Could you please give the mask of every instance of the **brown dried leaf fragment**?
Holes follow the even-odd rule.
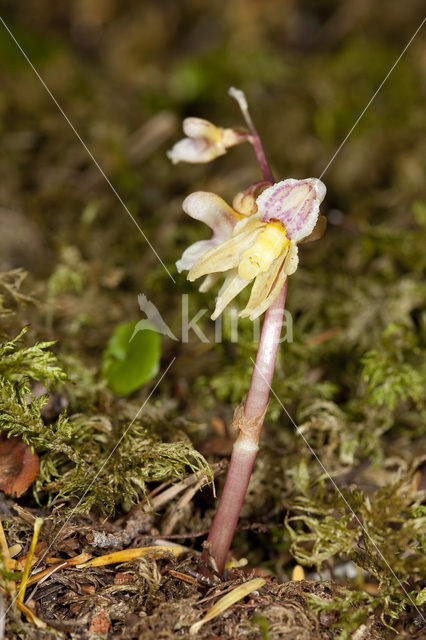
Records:
[[[25,492],[35,479],[39,471],[39,459],[37,453],[33,452],[30,447],[23,442],[21,438],[17,437],[5,438],[3,435],[0,439],[0,489],[6,493],[15,497],[19,497]]]
[[[89,634],[95,633],[100,634],[107,634],[111,629],[111,623],[108,615],[105,610],[101,609],[91,620],[89,630]]]

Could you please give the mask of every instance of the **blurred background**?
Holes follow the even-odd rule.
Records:
[[[2,15],[20,45],[170,269],[186,243],[186,225],[179,203],[185,194],[200,187],[218,192],[227,198],[259,177],[253,155],[243,146],[211,165],[171,167],[164,153],[180,136],[180,123],[184,116],[197,115],[223,125],[241,124],[240,113],[226,92],[232,84],[246,91],[253,114],[277,178],[319,176],[424,17],[424,4],[419,0],[402,5],[396,0],[379,3],[368,0],[354,2],[269,0],[119,2],[115,0],[71,0],[65,4],[40,0],[30,3],[4,1]],[[147,269],[159,265],[106,182],[3,25],[0,32],[1,84],[2,179],[0,188],[2,235],[1,258],[3,266],[25,266],[35,273],[50,274],[60,249],[71,244],[87,259],[101,260],[102,268],[124,266],[124,277],[144,284]],[[398,213],[404,221],[414,200],[424,195],[424,158],[426,47],[423,32],[416,38],[324,177],[328,190],[327,207],[332,210],[331,223],[358,220],[383,221]],[[127,260],[133,250],[133,264]]]

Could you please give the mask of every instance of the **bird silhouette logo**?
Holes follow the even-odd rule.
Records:
[[[130,342],[139,331],[148,329],[151,330],[155,329],[160,335],[165,335],[178,342],[178,339],[171,331],[163,319],[160,313],[154,304],[143,294],[138,294],[138,303],[141,311],[145,313],[147,318],[139,321],[136,325],[130,340]]]

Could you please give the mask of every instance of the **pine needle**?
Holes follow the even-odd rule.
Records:
[[[190,628],[190,634],[193,635],[197,634],[201,627],[207,622],[216,617],[238,601],[246,596],[253,591],[260,589],[266,582],[266,580],[262,578],[256,578],[245,583],[239,586],[218,600],[205,615],[203,619],[193,624]]]
[[[19,603],[23,603],[27,586],[33,558],[39,535],[40,530],[43,523],[43,519],[39,517],[35,519],[34,526],[33,536],[27,556],[23,572],[23,576],[20,585],[19,594],[18,592],[17,601]]]
[[[157,545],[138,548],[128,549],[118,551],[99,556],[85,563],[77,565],[77,568],[104,566],[112,564],[126,562],[149,555],[153,558],[161,557],[165,552],[169,552],[173,554],[177,557],[186,551],[186,547],[179,545]]]

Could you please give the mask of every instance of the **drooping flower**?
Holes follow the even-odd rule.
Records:
[[[183,122],[183,130],[187,137],[177,142],[167,154],[172,163],[176,164],[180,162],[197,163],[206,163],[226,153],[227,148],[243,143],[249,139],[249,134],[230,128],[225,128],[217,127],[212,123],[204,119],[193,117],[188,117]]]
[[[192,281],[202,276],[208,276],[200,289],[205,291],[222,273],[226,273],[225,281],[219,292],[215,310],[211,317],[214,321],[225,308],[249,283],[253,282],[250,298],[240,316],[253,320],[266,311],[278,295],[288,276],[296,271],[298,264],[298,243],[318,239],[325,230],[325,218],[319,215],[319,206],[326,193],[325,185],[315,177],[302,180],[288,179],[265,188],[255,200],[257,211],[245,216],[233,209],[214,193],[196,192],[187,197],[183,204],[184,211],[192,217],[208,224],[213,229],[213,237],[209,240],[200,241],[187,249],[177,264],[179,271],[189,269],[188,279]]]

